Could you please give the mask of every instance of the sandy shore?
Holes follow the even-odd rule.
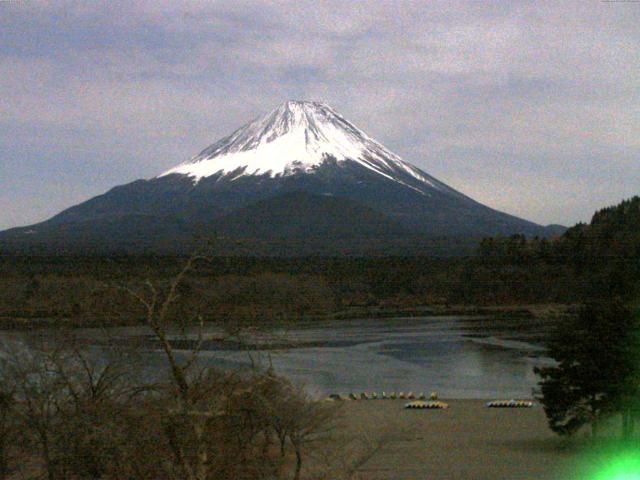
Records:
[[[339,402],[340,418],[337,431],[342,437],[343,444],[348,446],[359,445],[353,452],[353,478],[375,480],[429,479],[433,480],[466,479],[555,480],[564,479],[574,454],[572,448],[548,429],[542,408],[538,405],[529,409],[490,409],[485,407],[485,400],[445,400],[451,407],[446,410],[404,410],[405,400],[364,400]]]

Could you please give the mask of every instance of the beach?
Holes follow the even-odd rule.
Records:
[[[446,410],[404,410],[405,400],[359,400],[336,402],[340,413],[336,433],[340,438],[337,444],[346,446],[342,450],[352,449],[353,455],[351,478],[374,480],[398,480],[421,479],[438,480],[463,479],[558,480],[566,478],[575,454],[571,444],[549,431],[542,407],[536,404],[533,408],[509,409],[492,409],[485,406],[485,400],[443,400],[450,405]]]

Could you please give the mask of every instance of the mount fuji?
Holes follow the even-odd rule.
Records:
[[[63,211],[45,222],[0,233],[0,247],[7,249],[43,249],[68,252],[84,251],[183,252],[193,248],[195,237],[217,238],[224,251],[229,251],[229,245],[243,245],[244,253],[273,254],[402,253],[424,251],[434,238],[456,238],[475,239],[489,235],[518,233],[542,236],[559,233],[558,228],[542,226],[489,208],[464,195],[402,159],[366,134],[324,103],[288,100],[271,112],[252,121],[208,147],[194,157],[152,178],[116,187],[101,195]]]

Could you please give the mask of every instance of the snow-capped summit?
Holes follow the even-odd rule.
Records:
[[[291,100],[282,104],[272,111],[246,124],[230,135],[213,144],[191,159],[161,174],[160,177],[172,174],[186,175],[197,181],[215,175],[230,176],[232,180],[249,175],[287,176],[297,173],[312,173],[326,161],[334,160],[339,163],[350,160],[386,178],[418,191],[423,190],[413,185],[409,185],[401,178],[408,175],[431,188],[453,191],[443,184],[425,174],[371,138],[325,103]]]

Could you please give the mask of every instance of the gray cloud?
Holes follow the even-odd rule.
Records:
[[[11,2],[0,5],[0,228],[32,223],[118,184],[154,175],[192,155],[246,121],[290,98],[325,100],[374,137],[426,171],[488,205],[542,223],[571,223],[588,219],[594,210],[639,192],[640,178],[640,67],[640,4],[619,2],[403,2],[391,1],[349,2],[264,1],[150,2]]]

